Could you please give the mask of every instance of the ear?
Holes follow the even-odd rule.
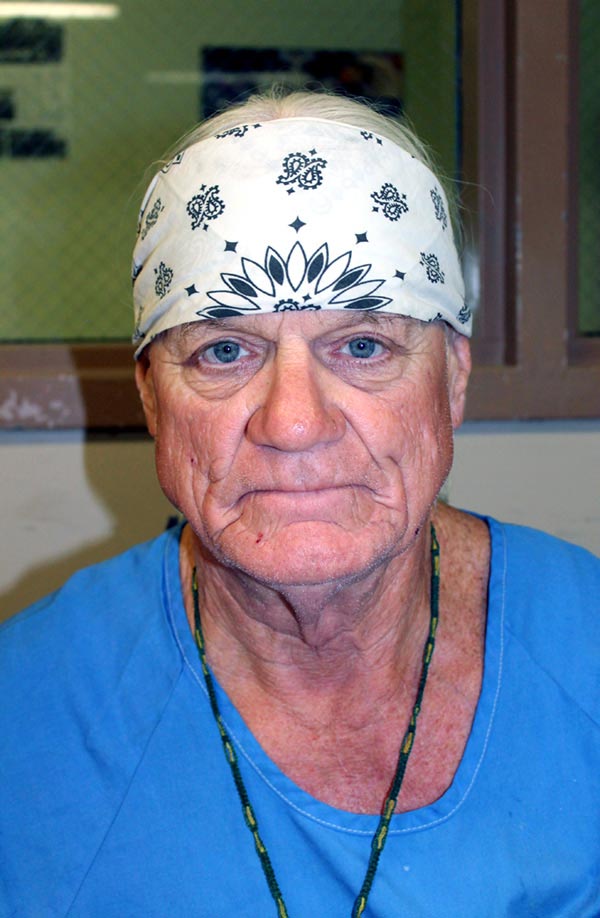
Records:
[[[135,377],[136,383],[142,404],[149,433],[154,438],[157,430],[157,402],[153,376],[153,370],[150,358],[149,349],[148,347],[136,362],[135,369]]]
[[[471,369],[471,355],[469,339],[450,328],[446,334],[447,346],[447,357],[448,391],[453,430],[455,430],[463,423],[466,398],[466,391]]]

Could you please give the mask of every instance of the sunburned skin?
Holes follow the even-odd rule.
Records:
[[[199,571],[203,624],[211,666],[260,742],[289,776],[320,799],[359,812],[377,812],[394,769],[398,743],[413,705],[429,614],[429,521],[451,464],[453,429],[461,423],[469,365],[468,342],[438,326],[393,316],[359,315],[332,311],[277,314],[196,323],[160,336],[142,357],[136,371],[150,430],[156,440],[158,473],[164,490],[190,521],[182,540],[182,581],[191,617],[187,584],[194,565]],[[464,626],[451,628],[441,615],[439,643],[427,693],[436,699],[435,718],[424,709],[403,795],[403,808],[437,797],[447,787],[464,747],[479,690],[485,598],[487,536],[483,523],[458,524],[450,512],[438,510],[443,556],[458,564],[464,533],[482,547],[477,568],[480,583],[471,600],[442,577],[444,604],[460,608]],[[444,736],[444,751],[424,760],[420,742],[430,731]],[[330,760],[333,737],[337,761]]]
[[[197,323],[153,343],[147,365],[138,365],[150,429],[157,441],[157,464],[162,486],[215,556],[268,583],[308,585],[356,575],[392,552],[404,552],[423,523],[449,470],[452,456],[452,429],[460,420],[467,372],[454,345],[449,348],[442,328],[395,317],[366,318],[335,312],[310,312]],[[375,351],[372,357],[352,357],[349,348],[355,341],[374,342]],[[225,342],[240,355],[229,363],[218,363],[214,351]],[[458,348],[469,349],[464,339],[458,339]]]

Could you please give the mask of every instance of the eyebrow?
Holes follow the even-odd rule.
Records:
[[[205,333],[215,332],[225,333],[229,330],[233,333],[238,332],[254,334],[260,334],[260,328],[245,325],[247,320],[258,319],[262,316],[276,313],[261,313],[257,315],[243,315],[220,318],[209,317],[177,326],[170,330],[175,334],[175,344],[187,344],[195,339],[202,339]],[[399,318],[410,324],[415,321],[407,317],[370,310],[323,310],[323,312],[335,312],[336,315],[344,317],[344,321],[337,325],[332,325],[324,329],[324,333],[331,331],[350,329],[361,324],[367,324],[375,328],[390,328]],[[240,328],[237,320],[242,320],[245,324]]]
[[[242,319],[242,321],[258,319],[265,315],[273,315],[277,313],[269,313],[261,312],[257,315],[253,314],[238,315],[221,318],[215,318],[209,317],[177,326],[181,334],[185,334],[203,328],[210,330],[220,330],[230,327],[236,327],[236,320]],[[328,314],[333,313],[339,316],[343,315],[348,320],[344,324],[353,325],[365,322],[375,325],[384,324],[393,324],[396,319],[400,318],[405,320],[409,318],[401,315],[381,313],[375,310],[319,310],[319,312]],[[281,317],[285,313],[279,313]]]

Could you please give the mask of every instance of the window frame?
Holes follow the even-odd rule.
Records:
[[[600,410],[600,339],[577,334],[577,35],[579,23],[579,3],[572,0],[554,0],[551,16],[543,0],[529,2],[484,0],[479,3],[479,138],[481,155],[479,171],[479,214],[482,296],[489,310],[505,317],[503,362],[476,363],[471,380],[467,415],[469,419],[553,419],[598,417]]]

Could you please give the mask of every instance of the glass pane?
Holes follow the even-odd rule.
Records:
[[[600,160],[598,150],[598,137],[600,126],[600,4],[595,0],[581,0],[579,28],[579,126],[578,173],[579,177],[578,200],[578,236],[579,240],[578,263],[578,332],[583,335],[600,335]]]
[[[402,9],[403,32],[402,36],[405,61],[405,80],[404,109],[418,135],[431,147],[436,161],[445,176],[452,180],[460,177],[461,164],[460,155],[462,134],[460,89],[461,85],[460,58],[456,55],[460,48],[462,26],[459,15],[461,3],[440,0],[426,3],[415,0],[405,0]]]
[[[181,0],[123,0],[117,3],[44,3],[46,19],[40,19],[32,2],[30,15],[15,19],[8,3],[0,2],[0,231],[3,242],[0,294],[0,341],[126,341],[131,331],[130,259],[139,202],[152,169],[148,169],[195,121],[227,100],[280,79],[297,86],[318,83],[385,100],[396,109],[404,102],[417,128],[436,149],[443,169],[452,176],[457,170],[456,40],[454,3],[378,0],[362,5],[350,0],[316,0],[293,12],[286,1],[225,0],[213,5]]]

